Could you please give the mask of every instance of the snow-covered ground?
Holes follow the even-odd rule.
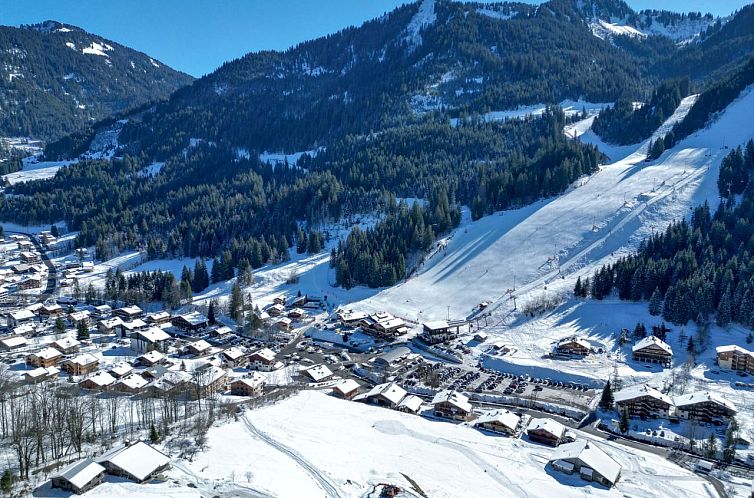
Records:
[[[533,104],[535,105],[521,106],[515,109],[489,112],[482,115],[482,119],[487,122],[494,121],[503,121],[511,119],[519,119],[527,117],[535,117],[540,116],[547,110],[548,104]],[[595,114],[613,103],[595,103],[582,100],[564,100],[559,105],[568,117],[580,113],[585,110],[589,114]],[[452,126],[458,125],[458,118],[452,118],[450,122]]]
[[[191,462],[177,461],[169,476],[183,486],[211,487],[217,496],[276,496],[280,497],[321,496],[352,498],[368,496],[378,482],[396,484],[407,490],[407,496],[418,497],[420,493],[415,486],[431,497],[548,496],[628,496],[637,497],[714,496],[714,491],[704,480],[658,456],[603,441],[597,443],[624,468],[617,486],[611,490],[584,482],[577,476],[563,475],[546,466],[553,449],[520,439],[487,435],[467,426],[435,421],[382,408],[340,400],[317,391],[305,391],[277,404],[245,413],[238,421],[210,429],[207,449]],[[101,485],[102,493],[113,485]],[[580,438],[592,438],[579,433]]]
[[[36,161],[37,156],[23,159],[23,170],[4,175],[2,178],[12,185],[17,183],[21,183],[34,180],[42,180],[54,177],[58,170],[63,167],[67,166],[78,161]]]

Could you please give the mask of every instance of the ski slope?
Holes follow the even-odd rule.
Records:
[[[652,138],[634,147],[634,151],[617,161],[602,167],[596,174],[577,182],[564,194],[516,210],[504,211],[470,223],[467,212],[462,224],[451,237],[445,250],[440,250],[409,280],[363,301],[357,305],[366,310],[387,309],[398,315],[419,321],[434,319],[467,317],[481,301],[492,301],[491,311],[500,318],[514,307],[505,290],[514,289],[519,301],[549,295],[572,287],[575,275],[637,247],[639,242],[654,230],[663,230],[673,220],[686,216],[692,207],[708,199],[714,208],[717,196],[716,181],[720,160],[730,152],[722,145],[735,146],[753,137],[754,131],[748,124],[754,105],[754,93],[750,86],[709,126],[684,140],[653,162],[645,162],[649,141],[662,136],[689,111],[695,100],[695,96],[685,98],[676,111],[655,133]]]

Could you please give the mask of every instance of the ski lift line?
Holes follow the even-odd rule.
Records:
[[[627,212],[623,218],[613,227],[609,233],[593,242],[579,252],[568,258],[562,263],[557,271],[553,271],[546,274],[521,287],[518,294],[523,294],[537,288],[539,288],[555,275],[559,272],[563,275],[563,270],[567,270],[585,257],[595,249],[605,244],[606,240],[612,236],[613,232],[618,233],[623,227],[642,213],[649,207],[654,204],[669,197],[671,192],[667,192],[653,197],[643,204],[639,204],[636,208]],[[676,183],[677,186],[685,186],[703,175],[704,171],[702,168],[698,168],[687,177]],[[506,295],[504,294],[493,301],[487,309],[490,314],[498,309],[505,302],[501,299]]]

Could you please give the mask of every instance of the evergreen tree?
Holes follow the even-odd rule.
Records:
[[[55,320],[54,325],[54,331],[56,335],[59,335],[64,333],[66,328],[65,323],[62,317],[58,316]]]
[[[728,463],[732,463],[735,459],[736,453],[736,446],[738,442],[739,430],[738,424],[735,418],[732,417],[726,430],[726,437],[723,452],[723,460]]]
[[[620,414],[619,429],[625,435],[628,431],[630,426],[630,421],[628,411],[626,408],[622,409]]]
[[[209,323],[214,325],[216,323],[215,306],[215,300],[211,300],[209,304],[207,316],[208,320]]]
[[[240,287],[237,282],[234,282],[229,303],[229,313],[236,323],[240,323],[243,317],[243,307],[244,305],[243,298]]]
[[[610,380],[609,379],[603,389],[599,405],[603,410],[612,410],[614,402],[614,397],[612,391]]]
[[[150,429],[150,433],[149,437],[152,444],[157,444],[159,441],[159,435],[154,424],[151,424]]]
[[[89,332],[89,328],[85,321],[86,320],[80,320],[77,324],[77,339],[80,341],[88,340],[90,336]]]
[[[655,316],[661,316],[663,307],[662,304],[662,296],[659,290],[659,288],[655,288],[654,292],[653,292],[649,302],[649,311],[650,315]]]
[[[262,325],[262,322],[258,315],[257,311],[253,311],[248,313],[246,328],[248,333],[251,333],[260,329]]]
[[[222,281],[224,276],[222,272],[222,268],[220,263],[217,258],[213,258],[212,263],[211,275],[211,279],[212,283],[217,283]]]
[[[716,436],[713,434],[715,433],[710,433],[710,434],[704,445],[704,454],[705,458],[712,459],[717,459],[718,443]]]

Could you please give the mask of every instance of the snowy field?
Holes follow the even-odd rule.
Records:
[[[23,170],[4,175],[3,177],[8,183],[12,185],[29,181],[48,179],[54,177],[58,170],[71,164],[77,161],[43,161],[37,162],[29,160],[26,157],[23,161]]]
[[[487,122],[496,121],[503,121],[507,120],[541,116],[547,110],[548,104],[533,104],[535,105],[521,106],[515,109],[489,112],[482,115],[482,119]],[[603,109],[613,104],[611,103],[594,103],[581,100],[564,100],[559,105],[568,117],[581,113],[584,109],[588,114],[596,114]],[[452,118],[450,122],[452,126],[458,125],[458,118]]]
[[[177,462],[169,476],[184,486],[194,485],[201,490],[211,487],[213,496],[273,496],[284,497],[321,496],[358,498],[368,496],[377,483],[392,483],[407,489],[409,497],[421,496],[414,485],[433,498],[464,496],[472,497],[543,496],[574,497],[590,496],[675,497],[714,497],[714,491],[703,479],[657,456],[635,450],[629,451],[612,443],[600,442],[600,446],[623,466],[622,478],[613,490],[584,482],[576,476],[567,476],[545,467],[553,449],[516,438],[489,436],[469,427],[435,421],[386,409],[336,399],[320,392],[306,391],[275,405],[246,413],[240,420],[209,430],[208,448],[192,462]],[[97,496],[104,496],[113,485],[105,484]],[[163,486],[167,496],[184,496],[170,489]]]

